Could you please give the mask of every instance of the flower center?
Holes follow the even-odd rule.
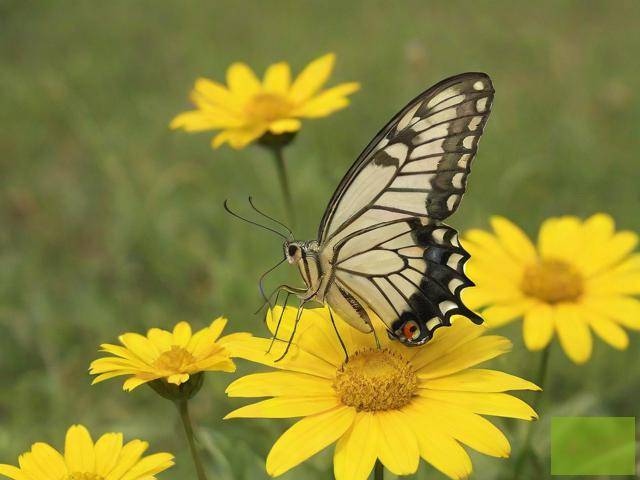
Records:
[[[260,120],[267,121],[271,121],[282,118],[288,117],[293,106],[285,97],[278,95],[265,93],[261,94],[257,94],[251,98],[245,107],[245,111],[248,116]]]
[[[575,301],[582,295],[584,288],[584,281],[582,275],[570,264],[562,260],[549,259],[529,266],[525,271],[522,279],[521,288],[523,292],[529,296],[534,297],[548,303],[570,302]]]
[[[66,476],[64,480],[104,480],[104,477],[94,473],[85,473],[75,472]]]
[[[154,361],[153,366],[159,370],[162,370],[172,372],[181,372],[189,365],[196,361],[195,357],[188,351],[182,347],[173,345],[170,350],[164,352]]]
[[[410,364],[401,356],[387,349],[369,349],[356,352],[339,370],[333,385],[343,404],[354,407],[359,411],[376,411],[397,409],[409,403],[418,386],[418,379]]]

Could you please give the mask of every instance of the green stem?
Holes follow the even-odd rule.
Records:
[[[376,460],[375,466],[374,469],[374,480],[384,480],[384,469],[383,464],[379,461],[381,460]]]
[[[521,450],[515,462],[513,480],[520,480],[521,473],[526,463],[526,461],[532,453],[531,445],[533,433],[533,422],[530,422],[527,428],[525,439]],[[550,343],[542,352],[540,363],[535,381],[538,386],[544,389],[544,385],[547,374],[549,361],[550,349]],[[537,394],[532,404],[532,408],[537,411],[539,405],[543,394]]]
[[[280,184],[289,218],[292,223],[294,222],[294,213],[293,202],[288,177],[285,160],[283,152],[284,147],[279,145],[271,146],[269,148],[272,152],[278,175]]]
[[[196,442],[191,419],[190,417],[187,399],[175,401],[178,408],[189,446],[191,454],[197,474],[198,480],[208,480],[199,454],[197,449]]]

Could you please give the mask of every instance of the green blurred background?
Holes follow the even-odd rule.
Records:
[[[37,439],[60,445],[67,426],[80,421],[96,433],[115,430],[151,441],[152,449],[176,452],[178,465],[161,478],[194,478],[173,406],[144,389],[125,395],[118,380],[91,387],[87,368],[101,342],[112,342],[120,332],[170,326],[183,318],[201,327],[220,314],[230,317],[229,330],[267,334],[260,318],[251,314],[259,302],[256,277],[282,255],[279,240],[231,219],[220,206],[225,197],[242,209],[251,193],[262,207],[282,217],[284,212],[271,159],[260,148],[210,150],[208,134],[189,135],[167,129],[173,115],[188,108],[187,93],[198,75],[222,80],[228,64],[243,59],[260,72],[271,62],[287,59],[297,71],[310,60],[331,50],[339,55],[333,82],[359,80],[362,86],[349,108],[326,119],[306,122],[294,145],[287,151],[299,221],[297,236],[311,239],[329,196],[352,161],[385,121],[417,93],[446,76],[469,70],[486,71],[493,77],[497,98],[462,207],[449,223],[459,228],[486,227],[491,214],[505,214],[534,234],[540,221],[551,215],[610,212],[621,227],[640,231],[638,172],[640,110],[638,65],[640,4],[636,1],[497,2],[414,2],[155,1],[65,2],[2,0],[0,8],[0,462],[12,462]],[[553,350],[544,415],[637,415],[640,386],[639,336],[633,333],[630,348],[620,354],[598,340],[592,361],[579,368],[569,362],[556,345]],[[227,399],[222,391],[235,375],[211,375],[193,407],[215,479],[266,479],[262,460],[287,421],[222,421],[221,416],[242,402]],[[531,379],[539,356],[523,350],[518,324],[501,331],[515,340],[515,351],[493,365]],[[330,453],[324,452],[283,478],[291,479],[330,478]],[[475,478],[497,479],[511,467],[510,462],[474,455]],[[544,462],[548,462],[548,421],[542,418],[533,443]],[[524,438],[521,422],[501,421],[516,451]],[[415,478],[442,478],[424,464]],[[532,469],[529,478],[546,478]],[[253,369],[243,363],[239,374]]]

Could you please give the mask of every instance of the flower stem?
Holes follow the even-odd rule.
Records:
[[[381,460],[376,460],[375,466],[374,469],[374,480],[384,480],[384,469],[383,464],[379,461]]]
[[[521,450],[515,462],[513,480],[519,480],[523,469],[527,460],[531,455],[535,455],[531,447],[533,431],[533,422],[528,423],[525,439]],[[538,386],[544,389],[544,384],[548,369],[550,350],[550,344],[543,350],[537,374],[535,381]],[[532,403],[532,408],[537,411],[542,395],[538,393]]]
[[[189,446],[191,454],[197,474],[198,480],[208,480],[199,454],[197,449],[196,442],[188,406],[188,400],[183,399],[176,401],[176,405],[178,408]]]
[[[285,160],[283,152],[285,146],[279,145],[274,145],[269,147],[269,149],[273,154],[274,162],[275,162],[280,184],[289,218],[292,223],[294,222],[294,213],[293,202],[288,177]]]

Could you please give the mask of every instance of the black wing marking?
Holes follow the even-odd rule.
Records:
[[[408,345],[421,345],[430,339],[436,329],[450,324],[451,316],[457,314],[464,315],[476,323],[482,323],[482,319],[465,306],[460,297],[462,289],[474,285],[464,273],[464,266],[470,255],[459,245],[457,233],[453,228],[442,224],[424,222],[416,218],[405,221],[399,221],[352,236],[340,245],[340,250],[335,259],[335,277],[357,297],[367,305],[387,325],[390,336]],[[366,250],[358,252],[365,243],[370,247]],[[351,244],[358,245],[355,250]]]
[[[333,246],[345,236],[380,223],[415,217],[443,220],[456,210],[465,191],[471,162],[477,150],[477,145],[489,115],[494,92],[490,78],[484,73],[465,73],[442,81],[417,97],[395,116],[376,136],[360,155],[344,177],[330,201],[319,227],[318,237],[322,247]]]

